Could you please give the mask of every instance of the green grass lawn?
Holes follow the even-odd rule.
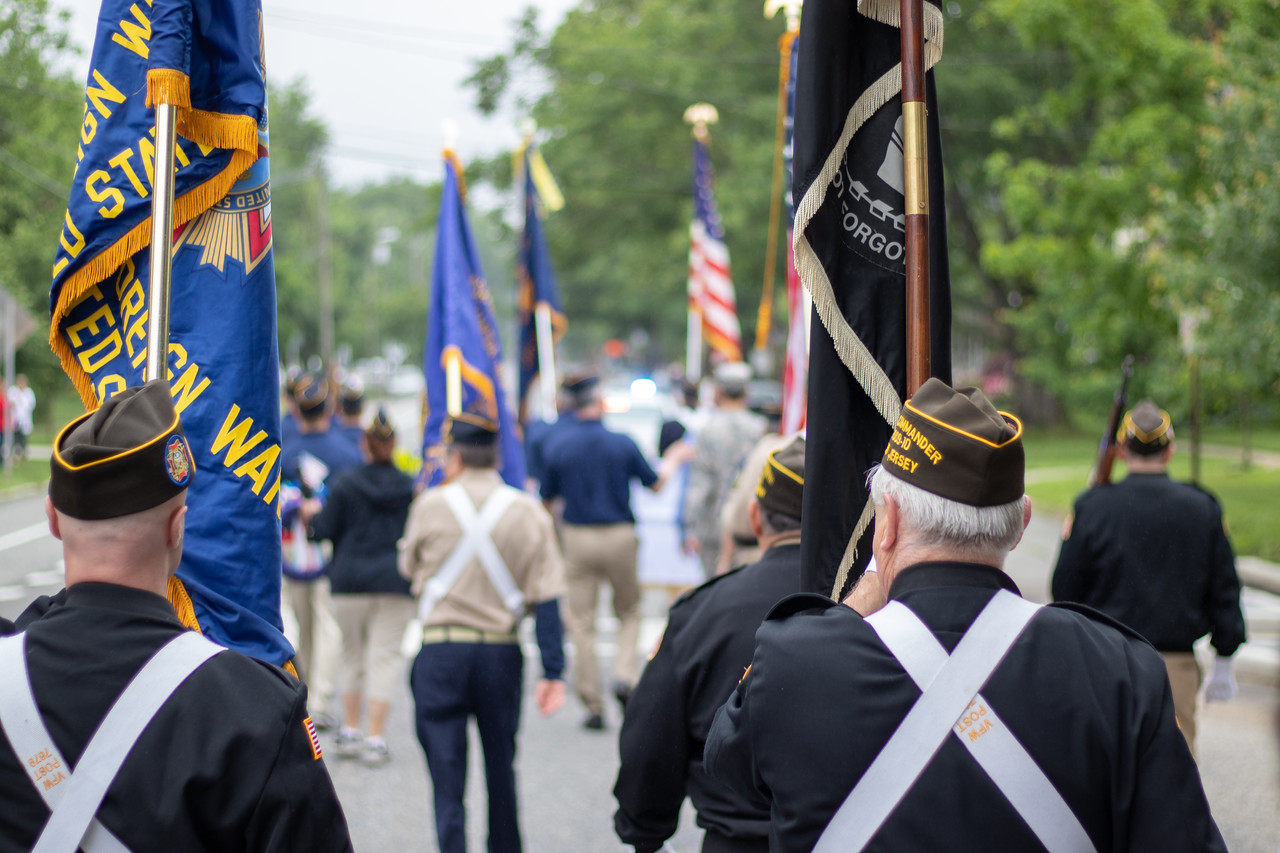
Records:
[[[1238,454],[1233,453],[1226,456],[1202,455],[1200,483],[1221,501],[1236,553],[1280,562],[1280,526],[1275,523],[1275,510],[1280,501],[1280,468],[1269,468],[1256,462],[1246,471]],[[1097,450],[1097,439],[1077,435],[1029,432],[1025,438],[1029,483],[1027,489],[1037,513],[1062,515],[1068,512],[1075,497],[1083,488]],[[1190,454],[1185,437],[1171,464],[1171,476],[1180,480],[1190,480]],[[1239,446],[1239,433],[1223,430],[1206,432],[1204,443],[1227,447]],[[1269,430],[1253,434],[1253,445],[1256,450],[1280,449],[1280,431]],[[1113,471],[1113,479],[1122,479],[1125,473],[1124,466],[1118,462]]]

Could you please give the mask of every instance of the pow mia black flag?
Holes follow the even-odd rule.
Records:
[[[807,0],[800,35],[795,119],[794,168],[797,200],[794,245],[797,268],[812,297],[817,318],[811,325],[807,440],[802,549],[802,589],[840,597],[861,574],[871,556],[872,516],[864,475],[882,456],[906,393],[905,254],[899,0]],[[933,73],[927,72],[930,314],[932,375],[950,383],[950,301],[940,144]],[[925,66],[930,69],[942,55],[942,12],[928,0],[924,3]]]

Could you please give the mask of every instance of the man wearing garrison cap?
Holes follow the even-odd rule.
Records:
[[[563,386],[573,399],[574,416],[546,442],[540,491],[545,504],[563,501],[561,536],[565,556],[568,593],[568,624],[575,651],[574,670],[575,688],[588,713],[583,726],[596,732],[605,729],[603,694],[596,653],[596,621],[600,588],[607,584],[611,588],[613,613],[618,618],[617,649],[613,663],[613,694],[624,707],[637,678],[637,646],[640,623],[640,587],[637,574],[638,544],[630,492],[632,479],[657,493],[685,461],[688,446],[677,441],[655,472],[630,436],[608,430],[602,422],[604,412],[599,377],[590,372],[567,377]]]
[[[767,853],[769,846],[769,810],[709,779],[702,770],[702,751],[714,714],[731,693],[751,660],[755,633],[766,614],[779,600],[800,590],[800,531],[806,440],[796,437],[767,457],[762,469],[742,472],[755,482],[754,497],[748,505],[751,526],[763,553],[757,562],[716,577],[684,595],[671,609],[664,636],[632,693],[619,738],[620,766],[614,793],[618,806],[613,823],[620,839],[642,853],[658,851],[675,830],[686,793],[698,811],[697,823],[706,830],[702,850],[708,853]]]
[[[904,405],[881,463],[870,475],[875,517],[873,552],[878,569],[863,576],[847,606],[810,593],[793,596],[777,604],[757,633],[752,666],[715,719],[704,750],[705,770],[741,796],[771,803],[770,848],[773,853],[881,850],[1224,851],[1190,753],[1177,729],[1163,663],[1155,650],[1133,631],[1090,609],[1026,602],[1001,566],[1029,522],[1020,421],[997,411],[977,389],[954,389],[932,378]]]
[[[1062,543],[1052,581],[1053,599],[1089,605],[1135,629],[1160,651],[1166,665],[1179,726],[1194,754],[1197,697],[1202,675],[1192,648],[1196,641],[1208,633],[1217,656],[1205,694],[1209,701],[1229,700],[1236,694],[1232,657],[1245,638],[1245,625],[1240,603],[1241,587],[1219,504],[1210,494],[1194,485],[1170,480],[1167,469],[1175,448],[1170,414],[1145,399],[1125,415],[1117,441],[1129,475],[1122,481],[1091,488],[1077,498],[1072,515],[1064,526]]]
[[[562,626],[558,600],[564,593],[564,568],[551,517],[533,496],[504,484],[498,472],[498,425],[484,415],[465,413],[446,419],[442,432],[446,448],[444,484],[423,491],[413,502],[400,547],[399,569],[419,598],[418,614],[423,626],[422,644],[410,671],[417,734],[431,774],[438,843],[440,853],[466,853],[465,806],[468,720],[474,716],[485,754],[489,850],[521,850],[514,765],[522,694],[524,662],[518,630],[525,615],[533,614],[543,673],[534,690],[535,704],[544,716],[556,712],[564,703]]]
[[[282,484],[281,494],[283,601],[293,615],[297,627],[295,663],[310,689],[315,722],[323,731],[339,725],[331,708],[342,642],[340,629],[333,612],[327,569],[330,553],[308,540],[305,521],[298,512],[305,500],[325,500],[329,481],[347,469],[362,463],[360,451],[332,425],[330,385],[320,373],[302,373],[294,381],[293,398],[298,417],[297,432],[282,440],[280,459]]]
[[[67,587],[38,618],[18,620],[23,632],[0,640],[0,850],[34,849],[82,850],[350,851],[346,824],[306,709],[306,688],[285,671],[220,647],[182,626],[165,592],[181,558],[187,488],[198,475],[166,382],[155,381],[125,390],[64,428],[54,441],[46,509],[52,534],[62,542]]]

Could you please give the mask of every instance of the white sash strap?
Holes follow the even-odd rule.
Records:
[[[516,489],[502,485],[491,494],[478,514],[461,484],[453,483],[442,488],[442,493],[462,530],[462,538],[438,571],[424,586],[419,608],[419,619],[425,624],[430,613],[456,583],[471,560],[477,559],[508,610],[517,615],[523,613],[524,597],[491,539],[490,533],[506,511],[520,494]]]
[[[79,845],[87,849],[125,850],[117,840],[115,848],[91,848],[90,844],[107,835],[104,830],[91,830],[97,810],[126,757],[151,720],[177,688],[203,663],[225,649],[192,632],[184,632],[160,649],[136,675],[113,705],[86,747],[74,774],[59,758],[65,777],[53,789],[61,788],[57,805],[42,832],[32,853],[73,853]]]
[[[910,789],[955,726],[962,724],[966,710],[1039,607],[1002,590],[989,602],[934,677],[831,820],[815,846],[812,853],[844,853],[863,850]],[[867,619],[878,632],[880,624],[895,619],[896,607],[906,607],[899,604],[888,606]]]
[[[1063,797],[979,692],[953,727],[954,734],[962,742],[1050,853],[1067,853],[1071,851],[1095,851],[1093,843]],[[925,690],[948,660],[945,649],[928,628],[909,608],[895,602],[868,620],[919,688]]]
[[[0,729],[5,733],[18,761],[51,812],[62,799],[72,772],[57,748],[37,709],[31,689],[25,656],[25,633],[0,639],[0,682],[8,685],[0,695]],[[94,818],[80,845],[88,853],[128,853],[128,848]]]

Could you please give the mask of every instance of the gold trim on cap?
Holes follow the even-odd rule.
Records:
[[[1171,417],[1166,410],[1158,409],[1162,417],[1161,423],[1153,430],[1149,432],[1143,430],[1132,420],[1132,411],[1125,414],[1122,427],[1122,432],[1137,439],[1144,444],[1148,444],[1167,435],[1171,425]]]
[[[77,471],[116,460],[140,451],[174,434],[175,429],[179,424],[179,417],[175,412],[175,417],[169,427],[144,443],[104,458],[90,461],[77,465],[72,465],[65,461],[61,452],[62,439],[68,431],[93,415],[98,410],[94,410],[71,422],[60,431],[54,443],[53,454],[56,461],[65,469],[71,471]],[[192,457],[188,448],[188,457]],[[194,471],[194,459],[192,466]]]
[[[997,449],[1004,447],[1019,439],[1023,431],[1023,424],[1016,416],[999,410],[997,413],[1016,426],[1015,434],[1003,442],[997,443],[982,437],[957,428],[927,414],[916,408],[909,401],[903,405],[911,411],[927,420],[953,432]]]

